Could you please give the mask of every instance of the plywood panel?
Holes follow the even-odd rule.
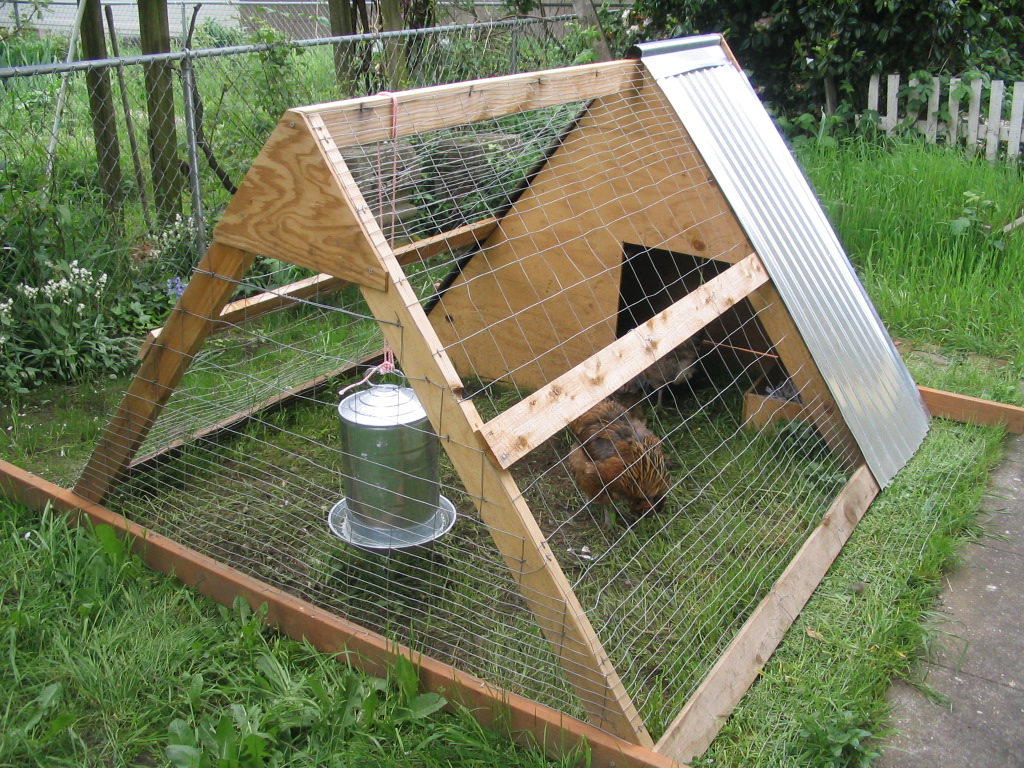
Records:
[[[615,338],[623,244],[629,242],[735,263],[753,250],[673,110],[647,79],[638,90],[597,99],[495,231],[444,296],[430,318],[459,371],[471,371],[485,379],[504,379],[533,390],[594,354]]]
[[[297,113],[289,112],[282,119],[246,175],[215,230],[214,239],[244,250],[271,257],[355,283],[383,289],[386,285],[383,273],[352,210],[351,198],[339,186],[325,153],[333,147],[321,147],[321,137],[314,136],[305,118]]]

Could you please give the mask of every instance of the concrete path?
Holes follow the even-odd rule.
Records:
[[[925,685],[941,698],[929,697],[916,688],[898,681],[888,694],[897,733],[889,739],[876,768],[1024,768],[1024,436],[1008,436],[1006,458],[993,474],[983,503],[985,536],[965,549],[963,566],[949,575],[939,603],[936,627],[941,642],[920,669]]]

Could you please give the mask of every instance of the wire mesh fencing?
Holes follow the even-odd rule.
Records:
[[[23,362],[5,373],[5,387],[21,388],[52,378],[76,378],[84,369],[113,370],[130,364],[124,350],[161,321],[205,249],[210,230],[281,115],[291,107],[392,90],[561,66],[580,56],[582,41],[565,40],[564,27],[570,17],[507,20],[392,33],[294,41],[260,16],[248,21],[192,14],[200,5],[181,6],[186,50],[143,57],[132,33],[110,36],[107,59],[67,62],[67,41],[59,36],[26,34],[5,46],[0,77],[4,119],[0,131],[0,220],[4,224],[0,267],[8,279],[0,297],[12,303],[5,320],[22,331],[5,333],[7,354]],[[44,333],[22,321],[37,310],[36,292],[59,284],[63,292]],[[98,320],[85,331],[60,335],[71,319],[64,306]],[[260,259],[269,285],[280,265]]]

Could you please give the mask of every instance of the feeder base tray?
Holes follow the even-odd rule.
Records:
[[[334,535],[347,543],[360,548],[375,550],[398,549],[420,546],[432,542],[450,531],[456,521],[456,510],[451,501],[441,495],[437,510],[427,521],[406,527],[390,526],[373,526],[354,518],[345,498],[336,503],[329,512],[327,520],[330,529]]]

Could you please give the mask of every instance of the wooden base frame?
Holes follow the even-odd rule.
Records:
[[[371,674],[384,675],[399,656],[411,659],[417,667],[424,687],[447,696],[451,706],[458,704],[467,707],[481,724],[508,733],[519,742],[539,745],[551,758],[560,758],[585,745],[591,755],[591,766],[613,768],[671,768],[681,766],[678,762],[538,703],[499,688],[334,615],[138,525],[101,506],[0,459],[0,494],[39,512],[49,505],[62,512],[76,513],[75,522],[110,525],[130,539],[133,551],[152,569],[174,577],[220,603],[230,607],[238,596],[244,597],[254,609],[266,604],[265,621],[292,638],[308,640],[313,646]]]
[[[314,646],[374,675],[384,674],[399,655],[416,662],[425,688],[443,693],[453,703],[465,705],[483,725],[505,731],[521,742],[539,744],[549,756],[558,759],[585,744],[591,752],[591,766],[654,768],[680,766],[704,752],[758,676],[879,492],[878,486],[867,467],[859,467],[817,527],[653,749],[626,740],[533,701],[508,692],[329,613],[129,521],[102,506],[0,460],[0,493],[39,512],[49,505],[63,512],[77,512],[76,521],[110,525],[131,539],[133,551],[152,569],[170,575],[223,604],[230,605],[241,595],[255,608],[267,604],[266,621],[290,637],[309,640]],[[968,423],[1005,426],[1010,433],[1024,433],[1024,408],[923,388],[922,395],[938,416]]]

